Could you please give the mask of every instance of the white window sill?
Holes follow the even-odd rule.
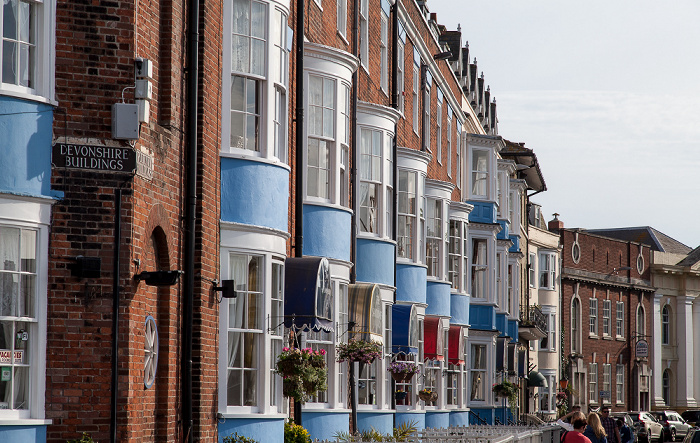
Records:
[[[218,413],[216,418],[223,419],[235,419],[246,418],[261,417],[273,419],[284,419],[288,417],[288,414],[284,413],[275,413],[253,412],[248,413]]]
[[[52,424],[52,420],[48,419],[4,419],[0,416],[0,426],[47,426]]]

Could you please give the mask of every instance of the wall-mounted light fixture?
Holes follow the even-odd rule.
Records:
[[[179,276],[184,272],[177,270],[172,270],[168,271],[144,271],[133,276],[136,281],[144,281],[147,285],[154,286],[171,286],[178,282]]]
[[[218,286],[219,281],[213,280],[214,285],[213,290],[220,293],[219,303],[224,298],[236,298],[237,296],[235,289],[235,280],[225,280],[221,281],[221,286]]]

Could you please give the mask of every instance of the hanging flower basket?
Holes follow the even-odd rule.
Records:
[[[405,361],[395,361],[390,363],[387,369],[387,371],[391,373],[392,378],[398,382],[407,382],[411,380],[413,376],[417,373],[419,369],[417,365],[413,362]]]
[[[437,400],[438,396],[437,392],[434,392],[428,389],[423,389],[418,392],[418,395],[420,399],[426,402],[433,402]]]
[[[497,384],[492,385],[492,390],[496,396],[507,398],[509,406],[512,411],[514,411],[517,405],[518,393],[519,389],[518,385],[512,383],[506,380],[502,382]]]
[[[370,342],[362,340],[356,340],[352,339],[346,343],[342,343],[337,347],[338,352],[337,361],[341,362],[344,361],[350,362],[371,363],[376,359],[381,357],[382,353],[382,348],[380,344],[374,342]]]
[[[302,403],[306,401],[318,391],[322,391],[327,389],[327,372],[325,360],[325,350],[314,351],[312,348],[298,349],[284,347],[282,352],[278,357],[276,364],[276,372],[283,377],[283,395],[287,397],[292,398]]]

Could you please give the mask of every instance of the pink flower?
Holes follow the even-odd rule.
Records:
[[[283,346],[282,351],[285,352],[289,351],[289,348],[288,347],[284,347]]]
[[[320,352],[321,355],[325,355],[326,353],[325,349],[321,349]]]

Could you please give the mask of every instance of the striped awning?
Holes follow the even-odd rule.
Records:
[[[425,316],[424,321],[424,360],[435,360],[442,361],[444,360],[443,333],[440,317],[429,316]]]
[[[417,354],[418,350],[418,322],[416,310],[412,304],[407,305],[395,304],[392,308],[392,352],[396,354],[401,353],[409,354],[410,353]]]
[[[352,338],[375,342],[379,343],[383,343],[382,310],[381,296],[379,286],[375,284],[357,283],[355,284],[350,284],[348,288],[349,304],[349,321],[354,323],[352,330]]]
[[[328,260],[323,257],[286,258],[285,266],[284,327],[300,330],[310,330],[317,331],[322,330],[328,332],[333,331],[333,294],[331,289],[330,270]]]
[[[462,327],[457,325],[450,325],[449,332],[449,336],[448,359],[450,364],[461,365],[465,363],[464,354],[464,347]]]

